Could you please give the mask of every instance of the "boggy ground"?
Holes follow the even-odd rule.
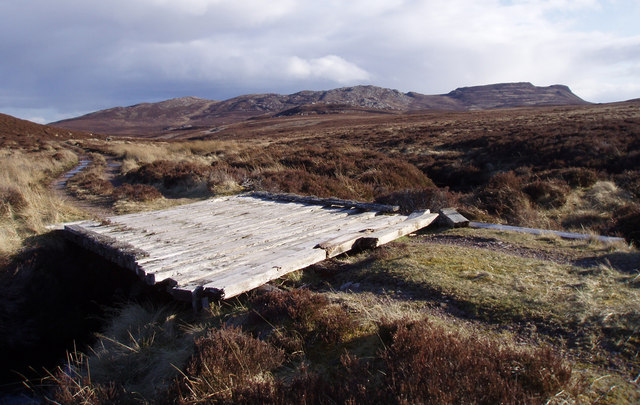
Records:
[[[623,235],[631,242],[637,240],[640,106],[635,102],[621,104],[465,113],[258,119],[198,136],[213,138],[170,142],[66,135],[63,139],[52,139],[50,130],[27,137],[7,136],[2,155],[0,230],[2,253],[1,347],[10,354],[5,376],[46,365],[48,378],[29,382],[36,394],[63,403],[105,403],[290,402],[307,398],[310,403],[354,402],[527,403],[637,403],[639,364],[638,251],[630,247],[482,230],[432,230],[377,250],[338,258],[272,283],[283,291],[248,294],[230,302],[217,303],[201,315],[154,295],[114,268],[64,243],[44,229],[46,224],[101,215],[82,209],[95,204],[112,213],[159,208],[223,194],[255,189],[339,197],[400,204],[405,211],[454,205],[474,219],[523,225]],[[87,204],[76,207],[50,192],[50,182],[75,165],[79,156],[93,156],[92,166],[69,182],[67,192]],[[110,178],[108,162],[119,162],[119,172]],[[57,368],[65,349],[70,353],[65,366]]]

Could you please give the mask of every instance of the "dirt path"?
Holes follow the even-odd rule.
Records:
[[[72,169],[64,173],[54,180],[50,185],[50,189],[57,197],[83,211],[87,212],[92,218],[101,219],[115,215],[113,209],[106,205],[96,204],[86,200],[78,198],[68,191],[67,183],[70,179],[84,170],[91,166],[92,161],[90,157],[85,155],[80,155],[77,165]],[[115,186],[119,185],[117,178],[121,164],[111,157],[107,157],[107,162],[106,169],[104,172],[105,179],[109,181]]]

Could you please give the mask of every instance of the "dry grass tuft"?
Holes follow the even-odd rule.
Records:
[[[166,391],[174,378],[179,374],[178,370],[184,366],[192,352],[193,336],[180,330],[176,314],[166,308],[160,309],[146,308],[136,304],[131,304],[122,308],[93,347],[90,355],[70,356],[70,361],[64,367],[60,367],[51,377],[56,385],[55,396],[61,400],[72,398],[80,398],[77,403],[84,403],[85,399],[91,403],[109,403],[115,400],[125,400],[135,402],[156,402],[164,398]]]
[[[186,161],[197,164],[208,165],[229,154],[237,153],[241,148],[237,142],[233,141],[225,141],[210,140],[206,141],[198,141],[174,143],[163,143],[159,142],[145,143],[136,143],[126,142],[113,145],[108,148],[109,153],[114,155],[123,161],[122,172],[127,173],[138,168],[143,165],[159,160],[167,160],[176,162],[181,161]]]
[[[585,199],[590,203],[591,207],[597,210],[610,211],[614,211],[620,208],[632,199],[630,194],[623,190],[619,189],[615,183],[608,181],[599,181],[592,186],[585,194]]]

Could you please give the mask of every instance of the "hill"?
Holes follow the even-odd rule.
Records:
[[[356,113],[361,114],[418,111],[462,111],[527,106],[588,104],[573,93],[568,87],[560,85],[545,87],[534,86],[530,83],[509,83],[460,88],[444,95],[426,95],[414,92],[403,93],[397,90],[370,86],[355,86],[322,91],[303,91],[288,95],[271,94],[259,94],[245,95],[222,101],[209,100],[193,97],[178,98],[156,103],[143,103],[128,107],[117,107],[92,113],[79,117],[52,123],[64,128],[123,135],[159,135],[173,131],[197,128],[208,128],[240,122],[250,118],[290,115]]]
[[[49,140],[64,140],[72,138],[85,138],[90,135],[80,130],[71,130],[45,125],[35,123],[8,115],[0,113],[0,147],[26,147]]]

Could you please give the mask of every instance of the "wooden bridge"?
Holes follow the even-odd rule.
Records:
[[[86,248],[136,273],[148,283],[164,285],[176,298],[193,301],[194,306],[207,305],[210,298],[225,299],[250,290],[286,274],[348,251],[355,247],[374,248],[427,226],[439,216],[426,210],[416,212],[408,216],[395,214],[397,207],[332,199],[254,193],[217,198],[163,210],[110,217],[100,223],[91,221],[69,224],[64,227],[66,237]]]

